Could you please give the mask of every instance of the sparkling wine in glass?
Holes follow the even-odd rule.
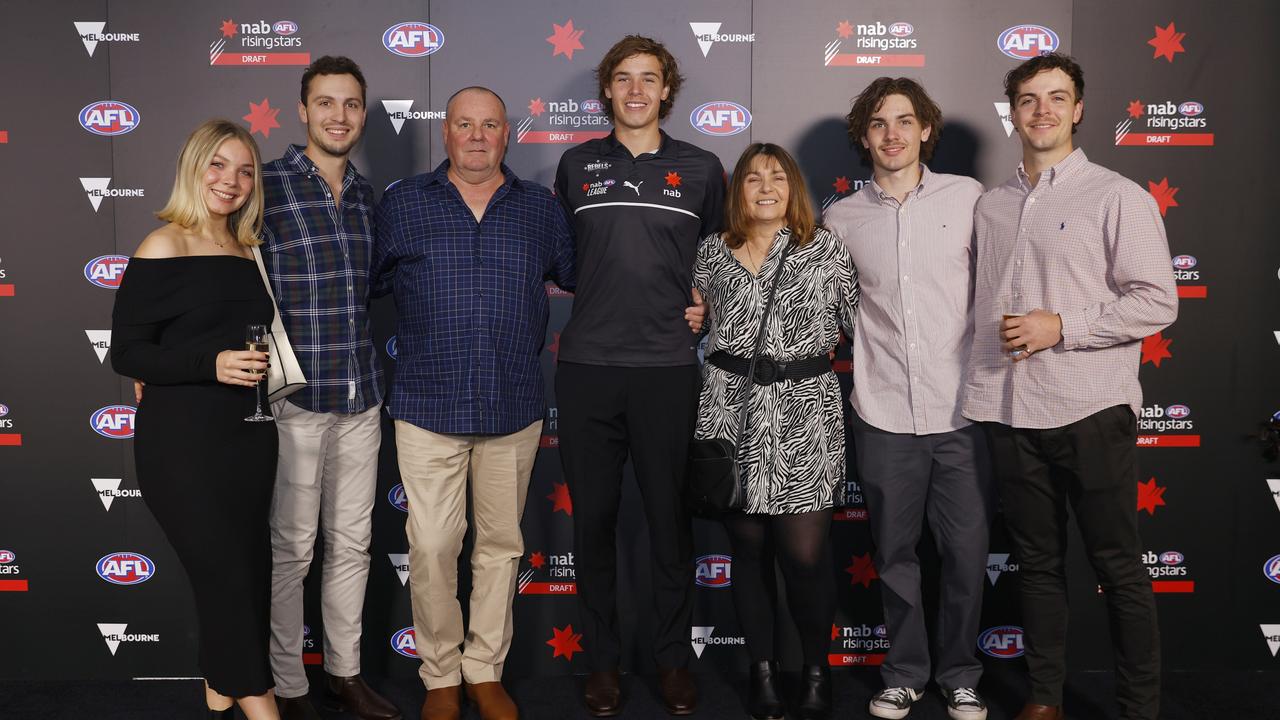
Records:
[[[258,324],[247,325],[246,334],[246,350],[265,353],[269,353],[269,326]],[[262,388],[265,383],[265,370],[252,370],[248,371],[262,376],[254,387],[256,406],[255,413],[243,419],[247,422],[274,422],[273,416],[263,413],[261,400]]]

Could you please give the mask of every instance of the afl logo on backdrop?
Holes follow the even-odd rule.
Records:
[[[97,574],[104,580],[110,583],[120,585],[136,585],[151,579],[155,572],[155,565],[150,559],[143,555],[130,552],[119,552],[105,555],[97,562],[96,569]]]
[[[129,261],[129,257],[120,255],[102,255],[91,260],[84,266],[84,275],[86,280],[99,287],[110,289],[115,289],[119,287]]]
[[[273,32],[279,35],[286,36],[292,35],[298,31],[299,27],[296,23],[288,20],[279,20],[272,27]]]
[[[1264,573],[1268,579],[1280,585],[1280,555],[1276,555],[1269,559],[1264,565]]]
[[[132,406],[122,405],[111,405],[99,409],[92,414],[90,421],[91,428],[97,433],[105,437],[116,439],[128,439],[134,437],[134,425],[136,409]]]
[[[914,32],[914,28],[910,23],[904,22],[893,22],[888,29],[889,34],[898,37],[906,37],[912,35]]]
[[[7,564],[12,562],[16,559],[16,555],[12,551],[6,550],[0,550],[0,564]]]
[[[1183,564],[1185,557],[1182,553],[1176,551],[1165,551],[1159,556],[1159,560],[1162,564],[1171,566]]]
[[[391,645],[396,652],[405,657],[417,659],[415,630],[413,626],[409,626],[401,629],[392,635],[391,640]]]
[[[1166,416],[1172,419],[1185,419],[1192,413],[1188,406],[1181,404],[1175,404],[1167,407],[1165,411]]]
[[[1032,58],[1055,51],[1059,46],[1059,39],[1056,33],[1047,27],[1036,25],[1018,25],[1007,29],[998,36],[997,45],[1002,53],[1014,59],[1023,60]]]
[[[423,57],[436,53],[444,44],[444,34],[436,27],[430,24],[421,22],[406,22],[391,26],[385,31],[382,40],[385,48],[392,53],[405,57]]]
[[[603,103],[597,99],[588,99],[580,102],[580,107],[583,112],[594,115],[602,113],[604,109]]]
[[[1172,264],[1175,269],[1188,270],[1194,268],[1198,262],[1194,256],[1185,254],[1183,255],[1179,255],[1172,258]]]
[[[695,129],[704,134],[715,136],[728,136],[737,134],[747,129],[751,125],[752,116],[746,108],[736,103],[728,101],[712,101],[701,105],[694,109],[690,116],[690,122]]]
[[[385,346],[386,353],[391,359],[396,360],[398,357],[398,343],[397,336],[393,335],[388,340]]]
[[[403,484],[396,484],[388,493],[387,499],[395,508],[403,512],[408,512],[408,503],[407,496],[404,489]]]
[[[1192,117],[1200,115],[1204,110],[1204,106],[1200,103],[1196,101],[1187,101],[1182,103],[1181,103],[1178,109],[1179,113],[1188,117]]]
[[[987,655],[999,659],[1009,659],[1022,656],[1024,651],[1023,640],[1023,628],[1015,626],[996,626],[988,629],[981,633],[978,639],[978,645],[980,650]]]
[[[137,110],[126,103],[110,100],[93,102],[86,106],[79,112],[79,122],[86,131],[102,136],[114,136],[126,134],[136,129],[140,122],[140,116]]]
[[[731,586],[731,571],[732,559],[729,555],[711,554],[696,558],[695,583],[700,586],[714,588],[726,588]]]

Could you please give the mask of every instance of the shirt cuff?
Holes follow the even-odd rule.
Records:
[[[1079,349],[1087,346],[1085,342],[1089,334],[1089,330],[1084,311],[1071,311],[1058,313],[1062,323],[1062,343],[1065,350]]]

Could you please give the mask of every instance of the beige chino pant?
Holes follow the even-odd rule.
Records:
[[[423,660],[419,673],[427,689],[458,686],[464,678],[471,684],[500,680],[513,632],[512,605],[523,544],[520,523],[543,424],[540,419],[514,434],[492,436],[438,434],[397,419],[395,424],[400,473],[407,497],[410,581],[417,654]],[[471,500],[475,537],[471,560],[472,582],[469,623],[464,642],[463,619],[457,595],[457,567],[467,526],[468,494]]]
[[[311,565],[317,534],[323,528],[324,552],[321,582],[321,605],[324,636],[324,669],[333,676],[348,677],[360,673],[361,621],[370,562],[371,518],[376,488],[378,456],[381,439],[380,405],[356,414],[313,413],[285,400],[272,405],[279,436],[279,460],[271,513],[271,536],[273,557],[270,656],[278,697],[292,698],[308,694],[308,683],[303,663],[303,582]]]

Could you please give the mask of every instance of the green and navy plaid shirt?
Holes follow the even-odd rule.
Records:
[[[265,212],[263,256],[289,340],[308,379],[308,386],[288,398],[300,407],[317,413],[359,413],[382,401],[381,370],[373,344],[368,313],[370,259],[372,250],[374,195],[370,184],[348,163],[342,185],[341,210],[335,205],[330,188],[302,147],[290,145],[284,157],[263,166]]]

